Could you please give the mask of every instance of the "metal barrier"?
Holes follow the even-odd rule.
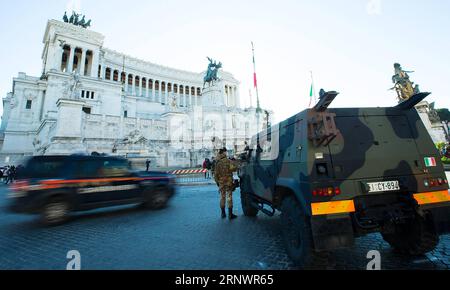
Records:
[[[211,174],[211,172],[208,173],[211,178],[207,179],[206,180],[205,175],[208,171],[209,170],[203,169],[186,169],[182,170],[178,170],[170,171],[168,173],[172,174],[176,176],[176,182],[179,184],[200,183],[214,183],[214,181],[212,178]]]

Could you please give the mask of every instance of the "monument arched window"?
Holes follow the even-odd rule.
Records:
[[[132,85],[133,83],[133,77],[134,76],[130,75],[128,77],[128,85]]]
[[[106,80],[110,80],[111,78],[111,70],[110,68],[106,68],[105,73],[105,78]]]
[[[159,81],[155,81],[155,90],[158,91],[160,90]]]
[[[80,65],[81,65],[80,58],[81,60],[82,50],[80,48],[76,48],[75,51],[74,61],[73,66],[73,70],[78,70]]]
[[[116,70],[114,70],[113,77],[113,81],[116,81],[116,83],[119,79],[119,72]]]
[[[180,94],[184,94],[184,87],[182,86],[180,86]]]
[[[203,95],[201,93],[201,88],[197,88],[197,95],[199,96]]]
[[[174,87],[174,93],[176,93],[177,95],[178,91],[178,85],[175,84]]]
[[[152,90],[153,88],[153,80],[149,79],[149,89]]]
[[[78,57],[79,56],[76,56],[74,57],[73,70],[76,70],[78,67],[78,62],[79,64]]]
[[[147,81],[145,77],[143,77],[141,81],[142,91],[142,96],[146,96],[147,94]]]
[[[164,82],[162,82],[161,86],[161,90],[164,92],[166,89],[166,83]]]
[[[70,53],[70,46],[66,45],[64,45],[63,50],[61,65],[61,71],[65,72],[67,71],[69,55]]]
[[[67,63],[68,55],[65,53],[63,53],[62,58],[61,67],[61,71],[65,71]]]
[[[169,93],[172,92],[172,84],[170,83],[168,83],[168,91]]]
[[[84,72],[81,73],[84,75],[90,75],[91,73],[91,69],[93,56],[93,52],[90,50],[89,49],[86,53],[86,57],[85,61]]]
[[[191,89],[191,95],[195,95],[195,89],[193,86]]]
[[[125,83],[126,79],[126,73],[122,72],[121,77],[121,82],[124,83]]]

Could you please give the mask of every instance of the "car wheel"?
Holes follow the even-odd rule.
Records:
[[[150,190],[146,191],[144,199],[145,199],[144,205],[146,208],[153,209],[160,209],[165,208],[169,199],[169,193],[164,190],[165,189],[157,188],[159,189]]]
[[[416,217],[403,224],[394,226],[394,231],[389,233],[382,233],[383,239],[387,242],[399,253],[411,256],[417,256],[422,255],[435,249],[439,241],[439,237],[435,230],[431,221],[430,216],[423,217],[416,214]]]
[[[53,198],[44,204],[41,215],[42,222],[46,225],[50,226],[57,225],[61,224],[67,221],[69,216],[70,210],[70,205],[65,199],[61,198]]]
[[[319,253],[314,250],[313,245],[313,241],[310,220],[302,211],[300,205],[293,196],[288,196],[283,199],[281,206],[281,217],[280,215],[283,241],[288,254],[295,265],[301,268],[325,268],[328,261],[328,253],[324,252]]]
[[[250,217],[256,217],[259,211],[257,208],[254,207],[253,208],[251,195],[247,193],[241,192],[241,204],[243,211],[244,215]]]

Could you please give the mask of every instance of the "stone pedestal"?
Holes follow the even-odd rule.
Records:
[[[218,83],[216,83],[211,86],[204,89],[202,93],[202,103],[203,107],[209,107],[213,106],[215,107],[220,106],[224,106],[225,104],[224,98],[224,94],[221,88],[223,87]]]
[[[84,102],[68,99],[59,99],[57,103],[58,109],[58,115],[55,132],[51,139],[51,142],[46,154],[58,154],[56,155],[64,154],[87,153],[85,147],[82,143],[82,110]]]
[[[184,113],[176,112],[169,112],[162,115],[162,119],[167,120],[167,135],[168,139],[167,158],[167,166],[170,167],[174,166],[189,167],[191,163],[191,157],[190,150],[192,150],[192,123],[188,115]]]

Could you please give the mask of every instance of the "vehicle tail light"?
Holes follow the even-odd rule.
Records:
[[[341,194],[341,191],[339,187],[328,187],[324,188],[317,188],[312,191],[312,195],[315,196],[329,197],[339,195]]]
[[[441,186],[448,183],[447,179],[443,178],[438,178],[436,179],[424,179],[424,186],[427,187],[436,187]]]

